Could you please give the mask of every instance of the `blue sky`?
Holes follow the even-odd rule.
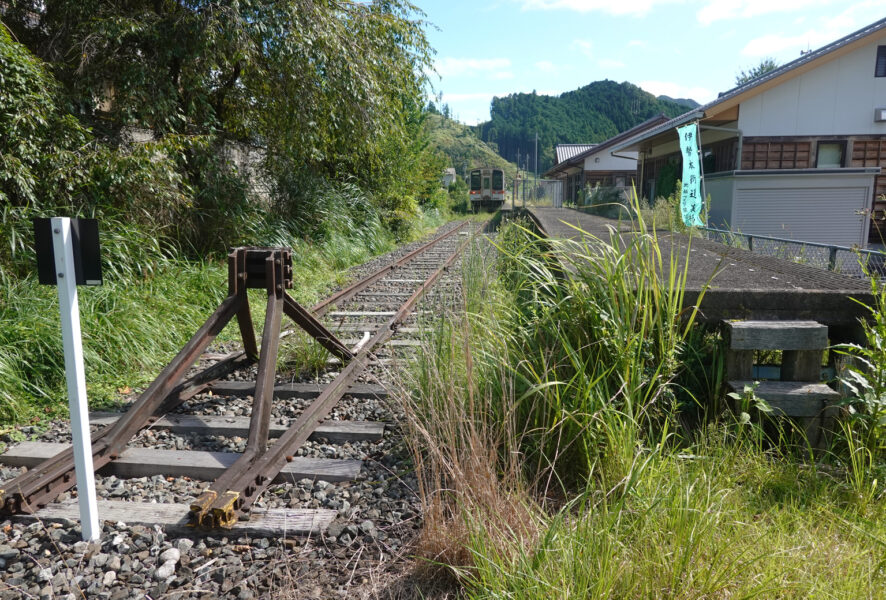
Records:
[[[555,95],[603,79],[632,82],[656,95],[692,98],[703,104],[733,86],[736,74],[770,56],[781,64],[797,58],[802,50],[817,48],[886,16],[886,0],[425,0],[416,2],[431,24],[427,37],[436,51],[435,64],[437,73],[431,76],[435,93],[442,93],[454,116],[469,125],[488,119],[491,98],[521,91]]]

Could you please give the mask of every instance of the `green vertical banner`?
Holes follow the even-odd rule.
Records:
[[[688,226],[705,226],[699,217],[703,206],[701,188],[701,169],[699,148],[698,129],[697,123],[692,123],[677,129],[683,162],[681,197],[681,212],[684,224]]]

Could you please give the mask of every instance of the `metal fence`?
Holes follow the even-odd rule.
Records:
[[[540,179],[536,181],[531,179],[517,180],[515,206],[527,205],[534,206],[551,206],[557,208],[562,207],[563,197],[563,180],[552,180]]]
[[[740,248],[764,255],[771,256],[848,275],[859,277],[875,276],[880,279],[886,276],[886,253],[878,251],[822,244],[760,235],[742,233],[712,228],[698,227],[706,238],[730,246]]]

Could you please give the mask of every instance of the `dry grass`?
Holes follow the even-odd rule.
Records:
[[[604,250],[587,271],[610,286],[571,286],[562,298],[545,275],[518,280],[520,294],[504,294],[492,268],[482,260],[467,263],[461,307],[429,330],[425,347],[401,394],[408,420],[408,435],[419,476],[426,525],[418,545],[420,556],[457,577],[467,598],[634,598],[641,599],[676,598],[879,598],[886,581],[885,495],[880,486],[862,503],[852,482],[812,463],[808,453],[775,452],[757,425],[724,419],[693,432],[677,430],[672,382],[687,345],[696,343],[686,329],[677,330],[681,281],[664,282],[669,289],[653,288],[649,300],[632,298],[632,286],[621,283],[635,266],[623,263],[630,254]],[[539,275],[545,267],[530,260],[512,260]],[[553,491],[570,501],[552,502],[546,497]],[[630,321],[630,315],[652,315],[656,319]],[[838,451],[826,460],[843,461]],[[599,338],[573,336],[577,330]],[[654,255],[645,272],[656,268]],[[650,416],[652,405],[662,412]]]

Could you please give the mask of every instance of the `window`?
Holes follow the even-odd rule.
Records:
[[[816,168],[839,168],[843,167],[846,145],[846,141],[838,141],[834,142],[819,142],[817,146],[817,153]]]
[[[503,179],[503,172],[500,170],[493,170],[492,175],[492,190],[504,190]]]
[[[471,180],[470,187],[471,190],[476,191],[480,190],[481,178],[481,174],[479,170],[472,171],[470,176]]]
[[[877,54],[875,70],[875,77],[886,77],[886,46],[878,46],[877,50]]]

